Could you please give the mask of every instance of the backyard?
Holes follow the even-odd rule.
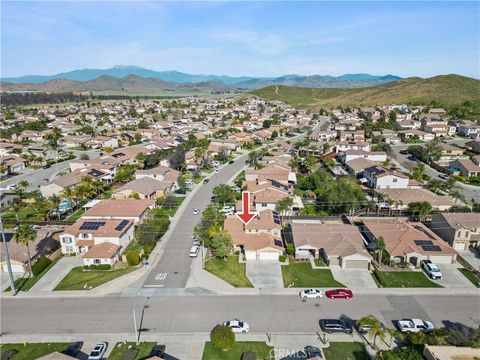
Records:
[[[326,360],[335,360],[339,359],[346,360],[368,360],[369,357],[365,349],[364,345],[358,342],[330,342],[329,348],[323,348]]]
[[[253,287],[250,281],[246,275],[246,263],[239,263],[239,256],[230,256],[225,259],[227,260],[212,258],[205,262],[205,270],[220,278],[235,287]]]
[[[129,267],[112,270],[90,270],[84,271],[83,267],[76,267],[71,270],[59,284],[55,287],[54,291],[75,290],[89,290],[112,280],[136,270],[136,267]]]
[[[344,285],[335,280],[330,269],[312,269],[310,262],[299,262],[297,263],[292,263],[288,265],[281,266],[284,285],[286,287],[345,287]]]
[[[243,341],[239,342],[236,342],[234,346],[227,351],[223,351],[213,346],[211,342],[206,342],[205,345],[202,360],[215,360],[219,359],[226,360],[239,360],[242,358],[242,354],[246,352],[255,352],[257,355],[257,359],[274,359],[273,352],[273,347],[269,346],[264,342],[254,341]]]
[[[422,272],[418,271],[381,271],[375,270],[372,274],[375,281],[379,287],[392,288],[441,288],[442,286],[429,280],[426,275]]]

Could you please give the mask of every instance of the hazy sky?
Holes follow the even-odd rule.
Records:
[[[273,76],[287,74],[325,74],[338,75],[346,73],[396,74],[402,76],[428,76],[451,73],[479,78],[480,2],[219,2],[127,2],[123,1],[85,2],[2,2],[1,17],[1,77],[31,74],[50,74],[82,68],[106,68],[116,65],[135,65],[157,70],[176,70],[193,73],[264,76]]]

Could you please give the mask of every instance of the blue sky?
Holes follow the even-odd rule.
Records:
[[[114,2],[2,2],[1,21],[1,77],[35,74],[50,74],[82,68],[106,68],[116,65],[135,65],[157,70],[176,70],[193,73],[263,76],[273,76],[287,74],[326,74],[337,75],[348,73],[396,74],[402,76],[432,76],[440,74],[455,73],[479,78],[480,8],[479,2],[195,2]]]

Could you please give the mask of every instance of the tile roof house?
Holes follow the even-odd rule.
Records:
[[[312,256],[315,258],[322,258],[328,265],[338,265],[342,268],[368,269],[372,258],[365,246],[360,232],[357,226],[346,224],[327,224],[320,221],[308,220],[293,220],[291,226],[292,236],[295,247],[295,257],[302,259]]]
[[[428,259],[435,263],[455,263],[456,259],[457,253],[454,249],[423,224],[419,222],[400,222],[395,219],[369,219],[365,218],[363,221],[362,230],[369,243],[375,243],[381,236],[385,244],[385,248],[392,259],[418,265],[420,260]]]
[[[428,202],[436,209],[443,211],[449,210],[455,203],[449,196],[441,196],[434,193],[427,189],[421,188],[408,188],[406,189],[377,189],[376,191],[382,194],[392,202],[390,206],[396,210],[404,210],[408,209],[409,204],[415,202]]]
[[[471,159],[457,159],[449,163],[448,167],[458,169],[462,176],[471,177],[480,176],[480,155],[475,156]]]
[[[469,249],[469,247],[479,247],[480,243],[480,213],[437,213],[432,215],[432,220],[430,224],[431,229],[457,251],[465,251]]]
[[[369,186],[374,189],[397,189],[399,188],[404,189],[408,187],[409,183],[409,177],[399,172],[390,170],[380,166],[372,166],[364,170],[364,176]]]
[[[97,203],[83,214],[81,218],[88,220],[98,219],[99,220],[118,219],[123,220],[121,219],[131,220],[136,224],[142,221],[149,209],[155,208],[155,200],[151,199],[125,199],[121,200],[111,199],[103,200]]]
[[[112,194],[112,198],[117,199],[127,199],[131,197],[135,197],[138,195],[138,199],[155,199],[169,195],[174,193],[176,187],[174,181],[159,180],[149,177],[143,177],[138,179],[133,180],[125,184],[119,188]]]

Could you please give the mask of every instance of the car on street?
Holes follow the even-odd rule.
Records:
[[[88,360],[101,360],[103,357],[106,351],[108,344],[105,342],[101,342],[96,344],[90,353],[88,357]]]
[[[201,240],[198,238],[194,238],[193,243],[192,245],[195,246],[200,246],[201,244]]]
[[[412,161],[416,161],[417,160],[415,156],[414,155],[410,155],[409,157],[408,155],[408,159]]]
[[[234,333],[245,333],[249,332],[249,324],[240,320],[236,319],[235,320],[231,320],[227,321],[224,322],[223,325],[231,328]]]
[[[231,160],[227,163],[230,164],[234,164],[234,160]]]
[[[215,170],[215,173],[219,173],[220,171],[217,167]]]
[[[201,211],[197,208],[194,208],[192,212],[193,215],[198,215],[200,212]]]
[[[434,326],[432,322],[419,319],[402,319],[404,320],[400,320],[397,322],[398,328],[399,330],[406,333],[409,332],[415,333],[416,332],[429,332],[433,330]]]
[[[165,354],[166,346],[164,345],[154,345],[148,357],[148,358],[152,358],[157,357],[161,359],[163,359],[163,358]]]
[[[401,149],[399,153],[403,155],[405,155],[409,154],[408,150],[404,149],[402,151]]]
[[[420,262],[420,266],[429,277],[434,280],[442,279],[442,273],[438,267],[438,266],[434,264],[431,260],[421,260]]]
[[[189,251],[189,256],[192,257],[197,257],[200,247],[197,245],[193,245],[191,248],[190,253]]]
[[[438,175],[439,178],[445,180],[446,180],[450,177],[446,174],[441,173],[441,174]]]
[[[312,346],[309,345],[304,348],[305,356],[306,354],[306,359],[313,360],[323,359],[321,350],[318,347]]]
[[[80,341],[69,344],[67,347],[63,352],[63,354],[73,357],[76,357],[77,355],[80,351],[83,345],[83,341]]]
[[[343,299],[349,299],[353,297],[353,294],[351,290],[347,289],[332,289],[334,290],[329,290],[325,292],[326,297],[330,299],[334,299],[338,298]]]
[[[323,293],[321,290],[317,289],[306,289],[304,290],[303,290],[299,293],[300,297],[307,299],[310,298],[319,298],[323,297]]]
[[[209,179],[204,179],[203,182],[203,184],[207,184],[209,181]]]
[[[345,321],[340,319],[322,319],[319,321],[320,327],[324,332],[329,333],[341,333],[352,334],[353,330],[351,326]]]

